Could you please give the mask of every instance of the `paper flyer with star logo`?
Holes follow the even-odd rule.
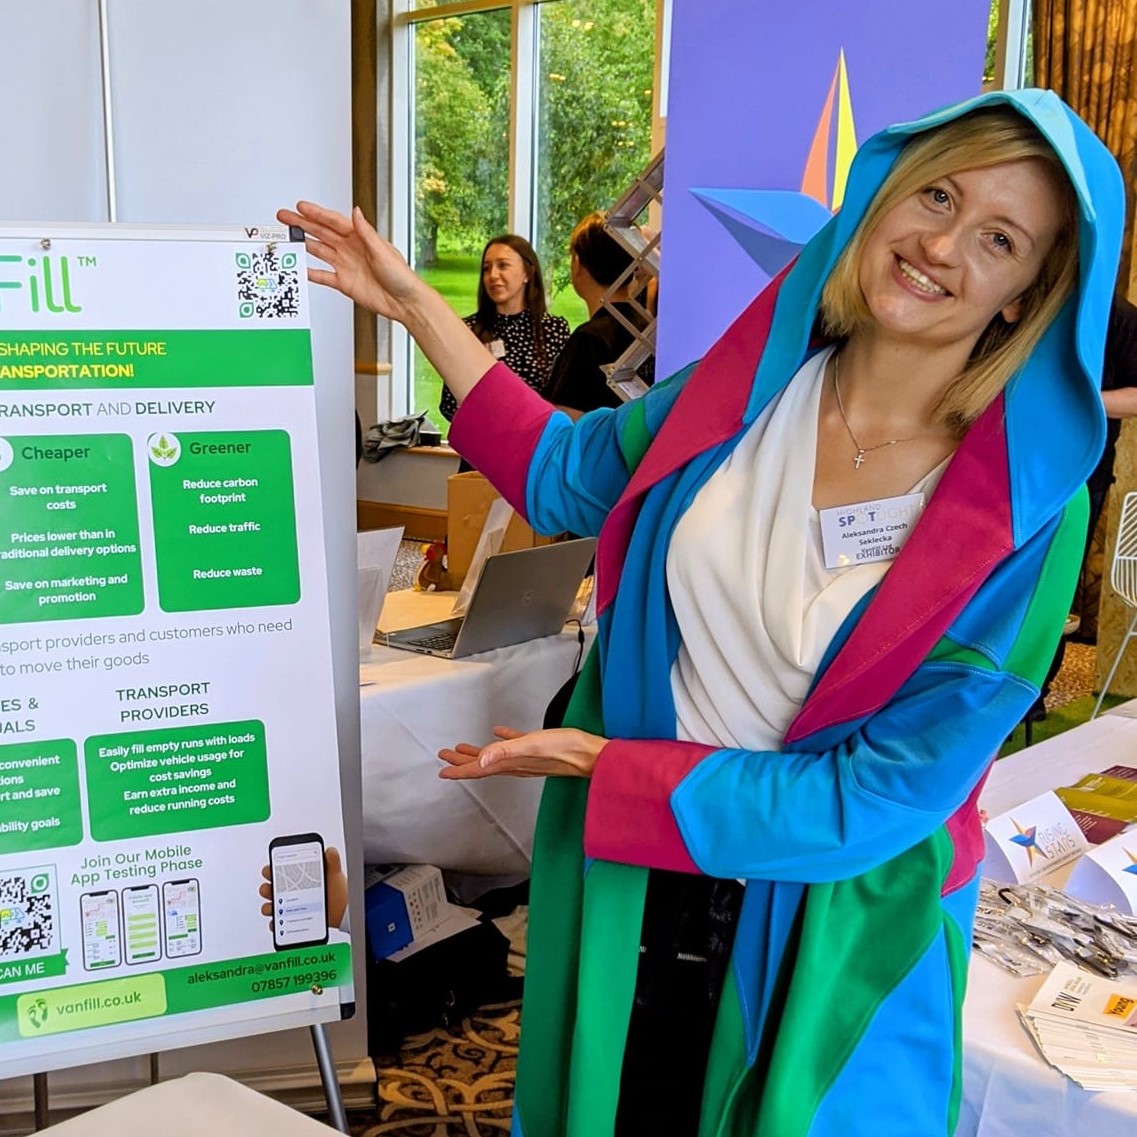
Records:
[[[1112,904],[1126,914],[1137,914],[1137,828],[1123,833],[1092,849],[1078,864],[1067,885],[1067,890],[1073,895],[1093,903]]]
[[[994,880],[1016,883],[1026,883],[1052,874],[1080,858],[1089,846],[1086,836],[1064,804],[1051,790],[1005,813],[988,819],[985,826],[985,854],[984,875]]]

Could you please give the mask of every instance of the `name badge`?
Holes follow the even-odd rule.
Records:
[[[503,359],[506,354],[506,346],[503,340],[499,339],[495,339],[489,343],[488,347],[492,355],[497,359]]]
[[[914,493],[819,510],[825,566],[832,569],[895,559],[924,508],[924,493]]]

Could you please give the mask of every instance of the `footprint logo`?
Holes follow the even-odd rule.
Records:
[[[43,1028],[46,1024],[49,1012],[48,1004],[44,998],[38,997],[27,1007],[27,1014],[31,1023],[37,1030]]]

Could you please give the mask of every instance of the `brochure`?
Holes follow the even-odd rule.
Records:
[[[1084,1088],[1095,1090],[1137,1090],[1137,980],[1108,979],[1091,974],[1066,961],[1057,964],[1028,1006],[1018,1007],[1019,1015],[1043,1057],[1051,1064]]]

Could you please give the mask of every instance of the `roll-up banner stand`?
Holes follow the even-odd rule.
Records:
[[[311,346],[303,245],[281,226],[224,229],[38,225],[0,227],[0,1068],[7,1077],[341,1018],[353,1003]]]

